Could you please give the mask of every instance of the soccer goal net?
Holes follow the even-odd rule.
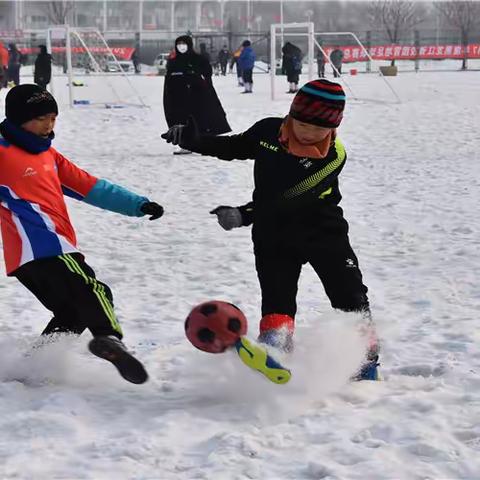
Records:
[[[296,43],[304,48],[307,53],[303,62],[307,67],[307,80],[320,77],[324,77],[328,74],[332,75],[334,80],[343,84],[350,97],[356,100],[391,101],[399,102],[400,98],[393,87],[383,75],[379,68],[372,68],[372,73],[376,73],[373,81],[371,75],[368,80],[359,80],[357,76],[354,81],[349,78],[349,72],[353,75],[358,73],[358,69],[352,69],[348,72],[342,71],[336,67],[330,59],[330,55],[334,49],[342,50],[342,58],[345,51],[352,51],[352,45],[359,52],[359,56],[369,59],[372,65],[376,65],[369,52],[353,32],[315,32],[313,21],[304,23],[293,23],[271,24],[271,33],[270,55],[272,67],[270,71],[271,79],[271,99],[275,101],[281,82],[277,76],[281,63],[282,53],[282,46],[287,42]]]
[[[119,108],[127,106],[133,106],[146,107],[143,99],[130,78],[134,70],[130,57],[133,49],[123,48],[111,48],[101,33],[95,29],[82,29],[72,28],[67,25],[49,28],[47,32],[47,49],[52,55],[54,65],[51,86],[52,91],[63,100],[67,100],[70,106],[85,105],[99,105],[108,108]],[[67,98],[63,98],[66,92]]]

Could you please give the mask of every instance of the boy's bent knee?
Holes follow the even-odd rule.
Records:
[[[341,310],[347,312],[369,312],[369,303],[367,295],[362,293],[357,293],[359,294],[355,294],[336,299],[331,299],[331,304],[333,308]]]

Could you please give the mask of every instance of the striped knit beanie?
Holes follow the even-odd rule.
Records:
[[[334,128],[339,126],[342,120],[346,97],[343,89],[341,85],[324,79],[318,79],[309,82],[301,87],[294,98],[290,109],[289,116],[301,122],[329,128]]]

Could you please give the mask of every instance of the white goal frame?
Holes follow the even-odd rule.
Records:
[[[278,33],[276,32],[280,29],[280,36],[283,44],[283,37],[296,36],[307,36],[308,40],[308,81],[312,80],[316,76],[314,73],[314,47],[316,46],[327,59],[328,57],[325,51],[316,39],[316,36],[347,36],[352,38],[359,46],[368,58],[373,64],[377,64],[377,61],[373,59],[368,51],[354,32],[314,32],[314,22],[306,22],[304,23],[286,23],[272,24],[270,32],[270,52],[271,100],[275,100],[276,56],[276,45]],[[390,83],[383,74],[379,68],[378,73],[393,95],[397,103],[401,103],[400,97]],[[344,74],[336,79],[344,84],[355,100],[357,98],[346,78]],[[303,29],[303,32],[291,33],[291,29]],[[285,33],[285,29],[290,30],[290,33]],[[335,66],[331,64],[332,68],[336,70]]]
[[[135,95],[139,102],[135,106],[147,107],[140,95],[124,71],[121,65],[105,39],[98,29],[92,28],[73,28],[68,25],[58,25],[47,29],[47,50],[51,55],[52,51],[52,39],[57,37],[59,31],[62,32],[62,36],[65,40],[65,49],[67,68],[69,99],[69,104],[72,109],[75,104],[74,98],[73,81],[72,50],[71,42],[72,38],[76,39],[85,51],[88,56],[92,66],[94,75],[105,77],[111,91],[117,99],[119,105],[123,104],[121,97],[116,90],[113,84],[109,79],[112,73],[104,72],[83,37],[84,34],[95,36],[105,50],[108,56],[117,66],[119,73],[114,74],[124,77],[130,89]],[[53,94],[53,76],[50,86]],[[105,102],[106,106],[110,102]]]
[[[352,32],[315,32],[314,35],[317,36],[345,36],[352,37],[365,54],[368,59],[375,65],[377,65],[377,61],[373,59],[368,51],[362,43],[356,34]],[[394,96],[397,102],[401,103],[400,98],[397,93],[393,87],[383,74],[379,67],[378,69],[378,73],[387,86]],[[324,56],[324,57],[328,58],[325,51],[316,39],[315,37],[314,42]],[[352,94],[353,93],[347,81],[341,76],[338,77],[339,80],[343,78],[343,80],[349,89]],[[336,68],[332,63],[331,66],[337,73],[339,73]]]

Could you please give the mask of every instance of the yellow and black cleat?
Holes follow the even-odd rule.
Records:
[[[244,364],[251,368],[260,372],[267,378],[274,383],[281,384],[287,383],[291,377],[291,372],[271,357],[263,347],[252,342],[247,337],[241,337],[236,341],[235,347],[240,358]]]

